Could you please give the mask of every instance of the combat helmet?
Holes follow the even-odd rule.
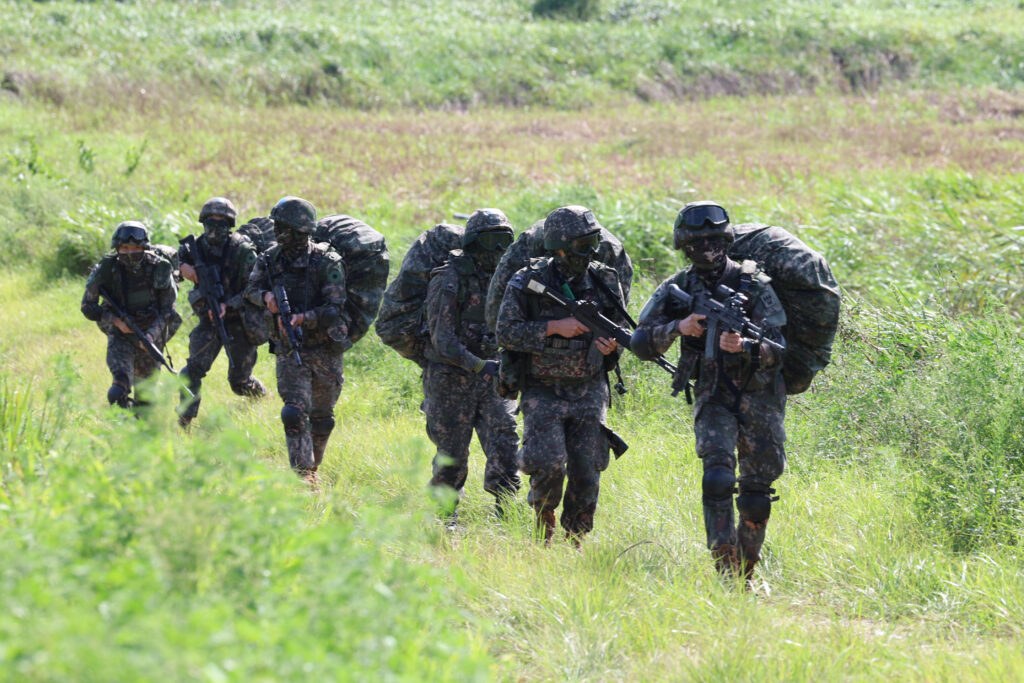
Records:
[[[689,243],[708,237],[723,237],[730,245],[735,238],[728,214],[725,209],[715,202],[711,201],[698,201],[686,204],[676,217],[673,232],[675,249],[681,250]]]
[[[278,201],[270,212],[270,217],[274,222],[276,226],[283,226],[304,234],[311,234],[316,226],[316,208],[309,202],[296,196],[286,196]]]
[[[573,250],[573,243],[583,238],[598,237],[594,240],[588,240],[590,249],[595,252],[599,241],[601,227],[592,211],[582,206],[572,205],[559,208],[551,212],[544,221],[544,246],[546,250],[553,252],[557,250]]]
[[[124,221],[116,226],[111,241],[111,249],[117,250],[121,246],[125,244],[137,244],[146,247],[150,243],[148,230],[142,222],[136,221]]]
[[[230,220],[231,227],[234,227],[237,214],[236,209],[233,204],[229,199],[222,197],[213,197],[205,202],[202,207],[199,214],[199,222],[203,223],[208,216],[219,215],[224,216]]]
[[[493,208],[477,209],[468,218],[465,231],[462,236],[460,244],[464,248],[475,242],[488,251],[498,250],[503,251],[511,244],[514,234],[512,226],[508,218],[502,211]]]

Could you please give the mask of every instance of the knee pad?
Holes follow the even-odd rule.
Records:
[[[716,502],[731,501],[731,497],[735,491],[736,479],[734,471],[730,468],[725,466],[713,466],[704,471],[702,482],[702,489],[704,501],[709,503]]]
[[[773,497],[774,489],[769,488],[765,490],[742,490],[736,500],[736,506],[741,520],[760,524],[768,521],[770,517],[771,503],[779,498]]]
[[[115,383],[108,389],[107,396],[108,402],[112,405],[115,403],[125,408],[127,402],[129,391],[125,386]]]
[[[281,410],[281,417],[286,434],[300,434],[305,420],[305,414],[299,406],[286,403]]]
[[[333,416],[327,416],[323,417],[310,417],[311,432],[313,436],[329,436],[335,427],[335,421]]]

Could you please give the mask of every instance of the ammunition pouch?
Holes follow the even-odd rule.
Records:
[[[548,337],[545,348],[541,353],[530,353],[528,374],[531,379],[543,384],[548,383],[581,383],[590,379],[602,369],[600,364],[595,367],[590,350],[591,342],[590,335],[569,339],[558,337]]]
[[[522,388],[522,383],[525,358],[523,354],[501,348],[500,353],[500,365],[498,382],[496,388],[498,395],[507,400],[515,400]]]

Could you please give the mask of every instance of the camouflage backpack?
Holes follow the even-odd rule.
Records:
[[[258,253],[263,253],[276,243],[273,221],[268,217],[254,217],[244,224],[235,230],[236,234],[242,235],[248,238],[254,245]]]
[[[180,262],[177,249],[172,246],[151,242],[149,246],[150,250],[154,251],[171,263],[172,269],[172,275],[176,284],[182,282],[182,277],[180,273]]]
[[[807,390],[817,372],[829,364],[838,323],[841,300],[841,291],[824,257],[782,228],[760,224],[734,224],[735,240],[728,255],[735,260],[754,260],[772,279],[772,286],[786,310],[787,323],[783,331],[787,344],[783,374],[788,394],[798,394]]]
[[[543,218],[521,234],[517,240],[507,249],[492,277],[488,290],[485,314],[487,324],[491,331],[495,329],[502,298],[509,281],[518,270],[529,265],[532,259],[549,255],[544,247],[543,230]],[[617,270],[624,297],[624,304],[628,306],[633,270],[632,264],[620,241],[606,229],[601,228],[601,241],[595,259]]]
[[[404,357],[422,365],[426,363],[424,351],[428,342],[424,332],[423,312],[431,271],[444,264],[450,251],[460,248],[464,226],[441,223],[422,233],[412,244],[405,256],[398,274],[386,290],[375,327],[382,341]]]
[[[390,269],[389,255],[384,236],[365,223],[350,216],[338,214],[324,217],[319,220],[312,236],[312,241],[329,243],[343,258],[346,272],[346,308],[350,322],[348,334],[353,344],[365,335],[378,312]]]

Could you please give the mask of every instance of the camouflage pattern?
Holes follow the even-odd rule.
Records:
[[[253,217],[235,231],[235,234],[244,236],[252,242],[258,254],[264,253],[276,244],[273,221],[268,217]]]
[[[529,265],[532,259],[546,256],[543,232],[544,221],[540,220],[518,238],[506,251],[492,277],[488,292],[485,314],[487,323],[491,330],[496,328],[499,310],[508,282],[516,272]],[[601,227],[601,240],[595,260],[607,265],[616,270],[626,306],[628,306],[633,270],[630,258],[623,248],[621,243],[612,233]]]
[[[284,287],[294,313],[301,313],[306,317],[301,326],[303,333],[302,366],[296,362],[287,338],[275,324],[271,332],[276,355],[278,392],[287,409],[297,411],[297,428],[286,427],[286,438],[291,466],[301,472],[315,471],[320,462],[334,423],[333,411],[344,380],[342,353],[352,346],[347,336],[348,322],[346,310],[345,270],[340,256],[326,244],[309,242],[305,254],[289,260],[277,245],[258,257],[244,295],[253,306],[265,307],[264,295],[272,289],[272,283]]]
[[[202,223],[207,217],[215,215],[220,215],[230,219],[231,225],[234,226],[237,212],[233,204],[229,199],[222,197],[213,197],[205,202],[202,206],[199,215],[199,222]]]
[[[582,206],[572,205],[555,209],[544,219],[544,248],[549,252],[561,249],[568,249],[571,243],[576,239],[599,231],[601,227],[592,211]]]
[[[343,365],[343,354],[327,345],[322,345],[315,348],[301,350],[302,365],[298,365],[292,354],[277,354],[276,375],[278,392],[285,406],[293,406],[299,409],[299,425],[295,428],[286,427],[285,432],[290,466],[298,472],[316,471],[322,462],[328,440],[334,426],[334,409],[341,392],[344,380]]]
[[[530,503],[539,515],[553,511],[562,500],[561,523],[568,533],[578,535],[591,531],[599,491],[600,473],[608,466],[609,444],[604,431],[609,388],[604,372],[613,365],[621,351],[604,356],[597,350],[592,332],[571,339],[546,335],[548,321],[566,317],[565,311],[524,289],[531,276],[560,291],[566,286],[577,300],[594,300],[605,316],[620,324],[626,324],[618,308],[592,279],[600,277],[611,292],[621,293],[616,270],[598,263],[593,263],[588,271],[568,280],[551,257],[536,260],[510,278],[500,309],[496,329],[497,342],[507,350],[526,355],[527,359],[520,406],[524,416],[524,434],[520,469],[530,476]],[[568,480],[563,500],[563,481]]]
[[[383,342],[404,357],[424,367],[426,363],[425,350],[430,343],[424,324],[424,304],[431,273],[434,269],[443,265],[451,251],[460,247],[464,230],[462,226],[441,223],[422,233],[414,242],[406,254],[396,277],[386,289],[375,325],[375,329]]]
[[[713,290],[722,283],[749,296],[746,312],[753,323],[762,327],[769,339],[782,342],[781,328],[786,324],[785,312],[770,283],[771,279],[757,270],[757,264],[751,261],[740,263],[727,259],[725,269],[716,282],[706,283],[690,267],[661,283],[641,313],[633,347],[641,357],[667,352],[675,339],[681,338],[680,370],[688,375],[694,368],[697,381],[694,424],[697,454],[702,460],[704,471],[723,466],[733,473],[739,464],[741,491],[768,491],[775,479],[782,475],[786,462],[784,421],[786,393],[781,373],[783,358],[767,347],[731,354],[717,348],[715,358],[703,359],[704,339],[680,336],[676,323],[689,313],[678,308],[667,292],[668,285],[673,283],[692,295]],[[765,520],[753,528],[741,517],[739,539],[733,523],[733,498],[731,493],[718,503],[705,501],[704,509],[708,548],[714,551],[721,546],[739,547],[745,558],[756,562],[764,536]],[[743,389],[735,414],[733,389]]]
[[[316,208],[309,202],[301,198],[292,196],[286,196],[278,201],[270,212],[270,218],[277,224],[284,226],[301,233],[310,234],[316,228]]]
[[[111,293],[118,303],[161,350],[181,325],[181,319],[174,308],[177,292],[173,278],[171,264],[156,251],[146,250],[139,272],[132,273],[118,263],[116,253],[109,253],[94,267],[88,278],[80,309],[88,319],[95,321],[108,338],[107,363],[115,385],[123,389],[126,397],[131,391],[136,379],[148,377],[156,366],[156,362],[137,342],[134,335],[121,333],[114,324],[116,316],[108,305],[100,300],[99,287]]]
[[[220,250],[212,248],[205,234],[195,240],[204,262],[220,266],[226,311],[224,323],[230,339],[227,351],[234,365],[228,367],[228,381],[235,394],[250,396],[262,396],[266,391],[251,374],[257,360],[257,344],[252,343],[242,314],[246,303],[243,295],[256,259],[255,249],[247,238],[231,233]],[[189,358],[181,373],[195,397],[182,416],[186,420],[195,417],[199,409],[201,384],[223,346],[215,325],[208,317],[209,305],[200,294],[198,287],[193,287],[188,297],[199,322],[189,335]],[[179,251],[180,260],[194,266],[194,257],[183,246]]]
[[[733,226],[736,238],[729,255],[736,260],[750,259],[758,262],[772,278],[772,285],[787,313],[787,323],[782,332],[787,341],[786,363],[783,369],[788,394],[796,394],[805,391],[810,385],[816,373],[829,364],[835,335],[837,330],[841,303],[841,291],[824,257],[782,228],[760,224],[742,224]]]
[[[384,236],[365,223],[349,215],[329,215],[320,220],[312,236],[313,241],[327,243],[342,256],[346,271],[346,285],[347,295],[345,307],[349,323],[348,337],[354,345],[366,334],[377,315],[387,282],[390,266],[389,254]]]
[[[500,398],[493,387],[497,378],[478,375],[486,361],[497,359],[497,346],[483,319],[483,308],[490,275],[478,268],[472,257],[461,250],[454,250],[446,264],[435,271],[430,282],[425,303],[431,345],[426,350],[428,364],[423,375],[424,403],[428,435],[438,450],[434,459],[432,485],[447,485],[461,493],[468,471],[469,445],[475,428],[486,458],[484,489],[495,495],[515,493],[519,487],[516,457],[518,440],[514,415],[514,402]]]

